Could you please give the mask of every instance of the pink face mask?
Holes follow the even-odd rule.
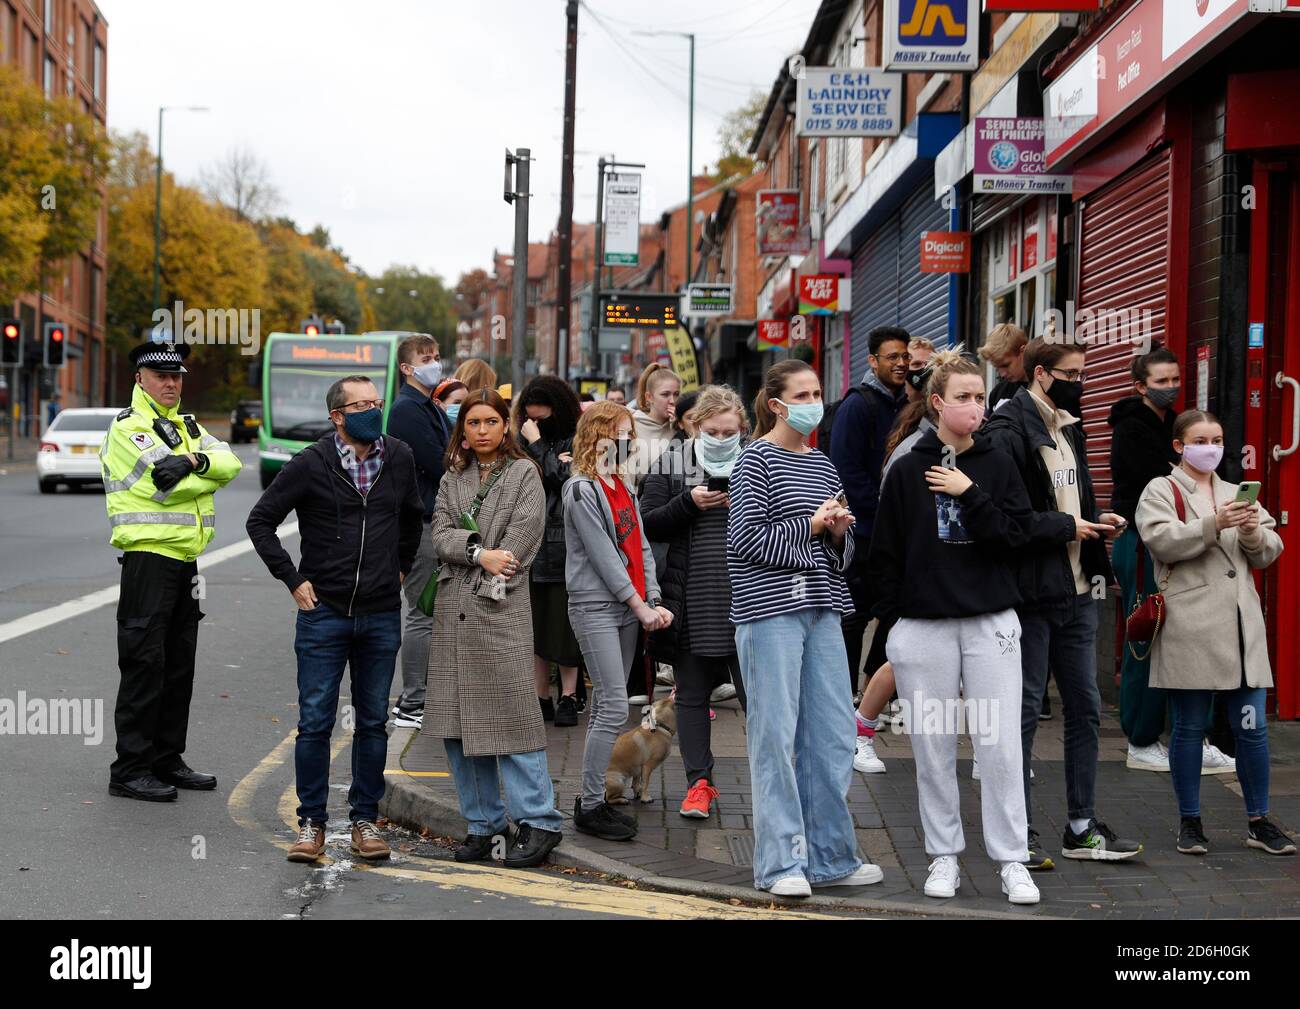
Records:
[[[946,426],[955,434],[963,437],[971,434],[980,427],[984,416],[984,408],[980,403],[973,401],[956,404],[944,402],[941,418]]]
[[[1215,471],[1223,458],[1224,450],[1223,445],[1203,444],[1185,444],[1183,452],[1183,460],[1197,470],[1203,473],[1211,473]]]

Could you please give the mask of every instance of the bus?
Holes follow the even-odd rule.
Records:
[[[284,464],[303,448],[333,430],[325,403],[326,392],[337,379],[351,375],[364,375],[372,380],[385,402],[383,422],[386,429],[388,415],[401,383],[396,354],[397,344],[412,332],[386,331],[357,334],[308,336],[300,333],[271,333],[264,343],[260,382],[262,389],[262,422],[258,430],[260,483],[265,490]]]

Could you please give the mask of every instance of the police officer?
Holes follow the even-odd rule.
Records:
[[[213,493],[237,476],[242,464],[226,444],[209,434],[192,416],[178,412],[188,346],[147,341],[129,353],[136,370],[132,406],[118,413],[100,449],[112,546],[123,551],[121,589],[117,615],[120,683],[115,712],[117,755],[110,772],[109,794],[151,801],[174,801],[178,788],[209,790],[216,787],[216,777],[193,770],[183,762],[194,673],[199,611],[196,559],[216,532]]]

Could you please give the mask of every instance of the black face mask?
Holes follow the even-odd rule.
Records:
[[[552,442],[558,440],[558,427],[555,418],[552,416],[537,421],[538,430],[541,436],[545,441]]]
[[[1050,388],[1046,390],[1046,394],[1056,407],[1078,417],[1080,413],[1080,408],[1083,391],[1083,381],[1066,381],[1055,377]]]
[[[919,370],[909,370],[906,377],[908,384],[915,390],[919,392],[923,391],[925,386],[929,379],[932,372],[931,368],[927,367]]]

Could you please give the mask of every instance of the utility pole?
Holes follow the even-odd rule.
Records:
[[[160,265],[161,261],[161,198],[163,155],[163,130],[164,112],[168,110],[204,112],[210,111],[207,107],[192,106],[188,107],[159,107],[158,146],[156,168],[155,201],[155,222],[153,280],[153,309],[161,309]]]
[[[632,34],[649,37],[660,36],[676,36],[689,40],[689,90],[688,113],[688,179],[686,213],[686,248],[684,288],[691,283],[692,275],[693,241],[693,191],[694,185],[693,162],[693,133],[695,82],[695,35],[691,33],[653,30],[655,31],[637,31]]]
[[[506,201],[515,204],[515,235],[512,283],[513,294],[512,345],[512,396],[521,395],[525,373],[527,328],[528,240],[528,216],[530,165],[530,148],[518,148],[513,156],[506,152]],[[510,178],[512,166],[514,179],[512,189]]]
[[[566,58],[560,218],[558,229],[558,270],[556,292],[556,373],[564,380],[568,380],[571,287],[572,225],[574,193],[574,147],[576,92],[576,65],[578,0],[568,0],[566,7]]]

